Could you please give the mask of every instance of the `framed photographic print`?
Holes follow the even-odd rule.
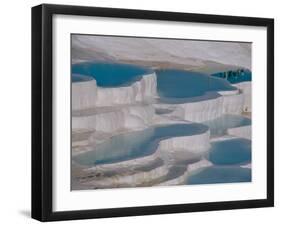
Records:
[[[32,217],[41,221],[47,221],[127,216],[274,206],[274,19],[152,11],[43,4],[32,8]]]

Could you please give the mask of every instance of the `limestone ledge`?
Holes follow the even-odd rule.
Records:
[[[162,182],[156,185],[159,186],[165,186],[178,185],[185,184],[186,181],[188,176],[188,171],[187,169],[183,174],[175,178]],[[188,169],[188,167],[186,168]]]
[[[99,87],[94,79],[88,81],[76,82],[72,83],[72,110],[80,110],[87,109],[100,106],[111,106],[125,104],[132,104],[136,102],[142,102],[157,96],[157,89],[156,91],[157,83],[156,73],[152,73],[141,76],[143,77],[140,80],[135,82],[129,86],[114,87],[110,88]]]
[[[239,89],[243,93],[244,97],[243,111],[244,110],[246,112],[251,112],[252,110],[252,85],[250,81],[246,81],[246,82],[237,83],[232,85]]]
[[[152,123],[153,117],[155,113],[153,106],[149,105],[135,105],[131,106],[127,106],[118,108],[112,108],[112,111],[103,112],[103,111],[87,115],[82,115],[72,116],[72,130],[82,130],[80,129],[95,130],[105,132],[109,132],[113,133],[119,130],[124,129],[131,129],[144,128]]]
[[[118,162],[114,163],[105,164],[101,164],[88,168],[87,171],[92,171],[115,170],[119,170],[123,168],[130,167],[134,167],[142,165],[148,164],[158,158],[164,159],[163,155],[165,155],[170,152],[179,152],[188,151],[188,153],[191,153],[193,158],[204,153],[208,150],[210,141],[210,137],[209,130],[202,133],[189,136],[175,137],[165,139],[160,141],[158,147],[156,151],[150,155],[146,156]],[[187,149],[186,147],[191,147]]]
[[[91,186],[104,188],[109,187],[118,187],[126,185],[126,187],[132,187],[139,186],[142,184],[147,183],[161,177],[166,176],[169,171],[166,165],[163,165],[147,171],[141,171],[126,175],[119,174],[112,177],[103,178],[99,180],[94,180],[83,183],[84,186],[91,187]]]
[[[241,114],[243,111],[251,109],[249,98],[249,94],[246,88],[245,94],[243,89],[239,90],[229,91],[224,91],[218,92],[219,96],[215,97],[210,93],[210,98],[203,97],[205,98],[200,101],[182,103],[178,104],[169,104],[163,103],[155,104],[156,107],[164,109],[173,109],[173,111],[166,115],[172,118],[176,118],[196,122],[202,122],[215,119],[225,114]]]
[[[249,139],[251,140],[252,136],[252,127],[251,125],[249,126],[245,126],[233,128],[229,128],[227,131],[228,134],[236,137],[242,138]]]

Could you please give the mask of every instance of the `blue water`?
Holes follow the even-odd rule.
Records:
[[[252,74],[250,70],[246,70],[241,69],[234,71],[218,72],[211,75],[220,78],[226,79],[226,77],[228,81],[233,84],[246,81],[251,81],[252,79]]]
[[[232,139],[212,142],[211,147],[208,154],[207,159],[215,165],[212,166],[197,170],[199,171],[188,178],[187,184],[203,184],[222,183],[245,182],[251,182],[251,169],[247,168],[243,168],[238,165],[246,164],[251,162],[251,141],[246,139],[240,138],[236,138]]]
[[[203,122],[203,124],[207,125],[210,129],[210,132],[212,136],[221,136],[226,134],[227,130],[227,129],[232,128],[243,126],[251,125],[251,119],[238,115],[224,115],[220,117],[213,120],[211,120]]]
[[[103,87],[109,87],[128,86],[137,81],[141,79],[144,74],[152,73],[152,70],[144,67],[133,65],[127,64],[111,63],[97,62],[99,63],[87,62],[86,63],[72,64],[72,74],[79,74],[89,76],[96,80],[98,86]]]
[[[206,126],[201,124],[195,123],[190,124],[178,124],[162,126],[153,127],[140,131],[131,132],[126,134],[117,135],[113,137],[109,140],[97,146],[97,148],[93,151],[78,155],[73,158],[73,160],[82,165],[92,166],[92,165],[118,162],[145,156],[153,153],[157,149],[159,142],[163,139],[171,137],[188,136],[194,134],[199,134],[205,132],[209,128]]]
[[[157,90],[160,97],[167,101],[172,100],[173,98],[177,99],[181,99],[197,97],[206,94],[206,92],[219,91],[223,91],[236,90],[236,88],[232,86],[227,80],[204,74],[200,73],[184,71],[182,70],[167,69],[163,70],[156,70],[157,78]]]
[[[245,164],[251,162],[251,141],[246,139],[240,138],[234,138],[236,139],[232,139],[214,142],[211,143],[211,147],[207,159],[211,162],[216,165],[224,165],[241,164]]]
[[[239,166],[233,166],[229,167],[225,166],[226,167],[218,166],[212,166],[204,169],[198,173],[189,177],[187,184],[206,184],[221,183],[225,183],[246,182],[251,182],[251,169],[238,167]]]
[[[81,82],[88,81],[92,79],[91,77],[79,74],[72,74],[72,78],[71,76],[72,80],[72,82]]]

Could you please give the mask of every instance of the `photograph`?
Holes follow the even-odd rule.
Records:
[[[71,55],[70,63],[71,71],[71,149],[71,191],[80,190],[167,186],[192,186],[219,185],[227,183],[252,183],[252,147],[251,143],[252,123],[252,42],[245,42],[214,40],[176,39],[170,38],[121,36],[71,33]]]
[[[32,96],[31,211],[32,218],[41,221],[57,221],[183,213],[269,207],[274,207],[274,31],[274,18],[228,14],[214,12],[210,14],[160,10],[98,7],[94,6],[42,4],[32,7],[32,71]]]

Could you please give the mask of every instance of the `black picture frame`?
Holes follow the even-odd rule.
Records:
[[[274,20],[266,18],[240,17],[234,16],[211,15],[169,12],[136,10],[128,9],[106,8],[76,6],[56,5],[43,4],[32,8],[32,218],[42,221],[51,221],[81,219],[115,217],[157,214],[203,211],[236,209],[266,207],[274,206]],[[175,204],[154,206],[85,210],[78,210],[58,212],[53,212],[52,207],[53,198],[52,189],[52,135],[52,125],[53,121],[52,114],[53,109],[52,62],[52,19],[54,14],[106,17],[117,18],[140,19],[205,23],[216,24],[239,25],[267,27],[267,198],[254,200],[217,202],[186,204]]]

